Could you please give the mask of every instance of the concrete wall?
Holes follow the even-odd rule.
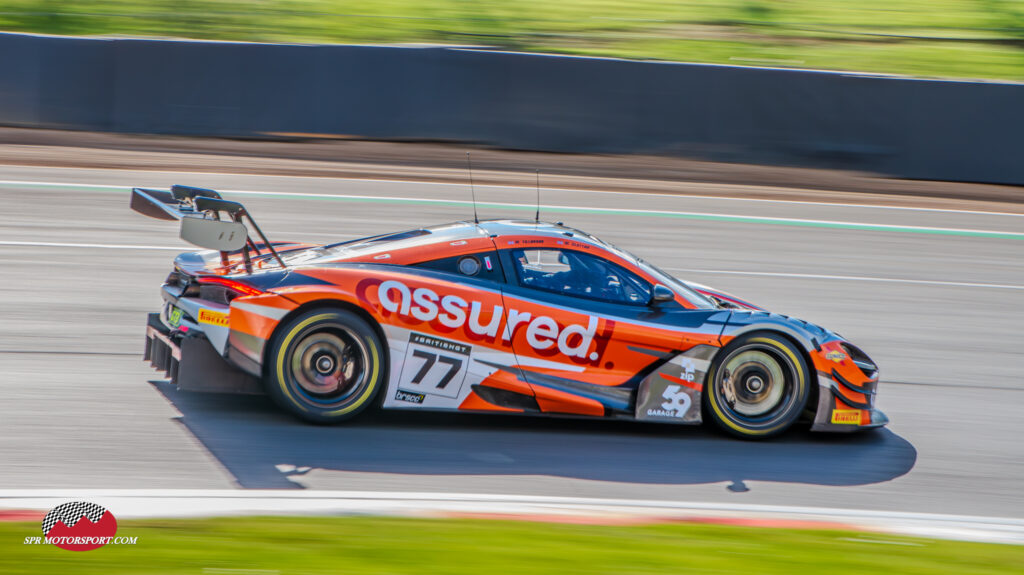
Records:
[[[676,154],[731,161],[760,162],[858,169],[915,178],[1024,184],[1024,84],[919,80],[836,73],[568,57],[455,49],[318,45],[278,45],[124,39],[88,39],[0,34],[0,125],[140,133],[251,137],[274,133],[342,134],[377,139],[449,140],[544,151]]]

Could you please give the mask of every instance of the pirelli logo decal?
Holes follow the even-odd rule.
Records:
[[[832,411],[831,420],[831,424],[846,424],[859,425],[861,417],[861,410],[836,409]]]
[[[218,326],[221,327],[229,327],[229,314],[206,309],[201,309],[199,313],[198,320],[200,323]]]

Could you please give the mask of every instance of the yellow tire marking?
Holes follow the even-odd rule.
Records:
[[[292,403],[304,411],[309,411],[303,404],[294,397],[288,388],[285,376],[285,352],[296,335],[309,325],[322,319],[330,319],[335,317],[331,314],[319,314],[306,319],[300,323],[287,334],[280,347],[282,351],[279,355],[277,365],[277,371],[279,386],[282,391]],[[353,403],[338,410],[324,413],[329,416],[345,414],[362,405],[369,397],[377,386],[381,361],[378,352],[377,348],[372,340],[367,339],[366,343],[370,349],[373,366],[370,384],[361,396]]]
[[[780,428],[785,423],[761,430],[752,430],[741,427],[732,422],[720,409],[716,400],[717,385],[715,385],[715,378],[717,371],[717,364],[710,375],[712,400],[710,402],[712,408],[721,421],[729,427],[742,434],[754,436],[768,434]],[[806,384],[805,379],[805,375],[800,368],[800,363],[790,349],[773,339],[757,337],[750,340],[752,342],[765,343],[784,353],[792,360],[797,372],[798,380],[798,386],[797,391],[800,396]]]
[[[321,314],[311,317],[303,321],[290,331],[286,335],[280,347],[281,353],[278,354],[277,368],[278,384],[281,390],[290,401],[304,411],[308,411],[292,394],[287,385],[287,379],[285,376],[285,356],[290,344],[297,334],[310,324],[321,319],[330,318],[330,314]]]

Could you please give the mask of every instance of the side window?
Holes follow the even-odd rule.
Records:
[[[639,305],[647,305],[651,296],[651,284],[620,266],[590,254],[568,250],[550,249],[522,249],[511,251],[518,281],[521,286],[571,296],[616,303]]]
[[[446,272],[465,277],[470,277],[498,282],[504,281],[497,252],[485,252],[473,254],[432,260],[415,264],[416,267]]]

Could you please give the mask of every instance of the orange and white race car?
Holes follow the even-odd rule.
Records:
[[[181,222],[181,237],[207,250],[180,254],[162,287],[164,310],[149,316],[145,357],[183,390],[267,393],[281,408],[316,424],[342,422],[370,407],[597,417],[696,425],[708,418],[733,435],[755,439],[779,434],[804,417],[819,431],[847,431],[884,426],[888,420],[874,405],[879,370],[863,351],[829,330],[787,316],[775,314],[711,288],[679,280],[643,260],[574,228],[535,221],[465,221],[326,245],[268,241],[243,206],[207,189],[175,186],[169,191],[135,188],[131,207],[148,216]]]

